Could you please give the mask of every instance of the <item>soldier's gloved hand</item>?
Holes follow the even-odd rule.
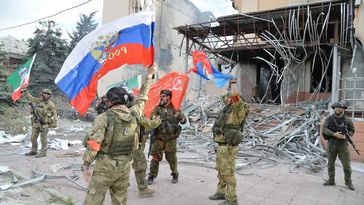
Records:
[[[339,139],[346,139],[345,134],[344,136],[341,132],[338,132],[334,133],[334,136]]]
[[[84,178],[87,183],[90,183],[92,178],[91,169],[90,171],[89,167],[83,166],[82,170],[83,168],[83,174]]]
[[[57,124],[50,124],[50,126],[48,127],[52,128],[56,128],[57,126]]]
[[[27,88],[23,88],[21,91],[22,94],[26,92],[27,92]]]

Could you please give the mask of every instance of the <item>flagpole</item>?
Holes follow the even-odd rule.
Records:
[[[188,66],[188,60],[189,46],[189,38],[186,37],[186,44],[185,59],[185,73],[187,76]]]

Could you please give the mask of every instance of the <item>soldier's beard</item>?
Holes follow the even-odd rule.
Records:
[[[168,106],[170,101],[168,100],[161,100],[160,103],[160,105],[165,107]]]

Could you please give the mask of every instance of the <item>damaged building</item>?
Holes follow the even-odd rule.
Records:
[[[342,0],[338,1],[313,1],[285,0],[273,1],[251,0],[232,0],[233,7],[238,10],[239,14],[224,16],[212,21],[175,27],[177,31],[188,40],[185,49],[189,52],[195,50],[202,50],[212,59],[216,59],[221,72],[233,72],[238,78],[238,83],[242,96],[249,102],[285,104],[298,104],[304,102],[322,103],[329,105],[338,100],[344,100],[349,104],[347,111],[350,116],[355,118],[356,133],[353,138],[359,148],[364,148],[362,124],[361,120],[364,116],[364,59],[362,41],[364,34],[362,21],[364,11],[361,1]]]
[[[250,101],[254,100],[264,102],[271,101],[282,104],[306,101],[329,100],[333,101],[342,100],[348,101],[353,113],[363,115],[364,88],[363,81],[364,74],[363,61],[363,50],[357,28],[360,20],[360,3],[352,1],[317,1],[313,3],[300,4],[301,1],[271,1],[271,3],[260,1],[232,1],[235,8],[239,10],[239,14],[220,17],[214,22],[201,23],[177,27],[178,32],[186,37],[191,41],[187,48],[202,50],[209,54],[220,58],[220,64],[231,64],[235,66],[235,73],[239,76],[241,92],[246,100]],[[254,9],[258,11],[242,13]],[[280,7],[272,10],[267,10],[275,7]]]

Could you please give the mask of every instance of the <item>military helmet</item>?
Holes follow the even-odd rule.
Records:
[[[52,95],[52,93],[50,89],[44,89],[43,88],[42,93],[48,93],[46,94]]]
[[[124,105],[128,102],[130,97],[129,98],[129,94],[124,88],[118,87],[113,87],[107,92],[106,96],[109,101],[114,105],[119,104],[124,104]]]
[[[347,109],[347,106],[345,102],[341,102],[339,101],[334,103],[333,103],[331,107],[333,109],[336,107],[340,107],[344,109]]]

